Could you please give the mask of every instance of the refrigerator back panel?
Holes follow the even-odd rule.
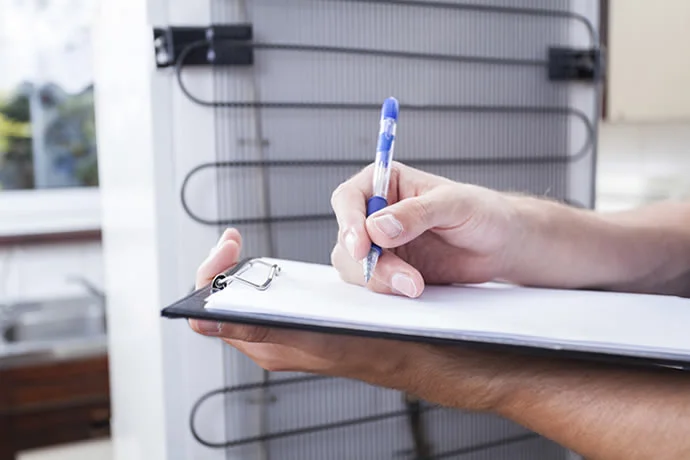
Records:
[[[212,70],[179,68],[180,80],[187,95],[214,112],[216,161],[201,163],[186,175],[182,192],[185,213],[194,221],[220,229],[235,226],[244,234],[244,254],[327,263],[338,232],[330,205],[330,195],[337,186],[374,160],[380,103],[391,95],[401,103],[395,158],[402,163],[455,180],[503,190],[541,195],[582,207],[593,207],[599,87],[594,83],[549,80],[549,50],[556,47],[583,49],[597,47],[598,0],[476,0],[472,1],[376,0],[211,0],[211,16],[215,24],[242,23],[252,25],[254,64],[246,67],[216,67]],[[450,458],[467,459],[569,459],[567,451],[513,424],[493,416],[451,411],[407,399],[401,394],[345,380],[263,372],[243,356],[229,348],[225,351],[227,440],[221,442],[229,458],[314,459]],[[213,88],[199,95],[183,85],[191,72],[212,72]],[[205,215],[199,195],[185,193],[188,186],[200,191],[203,184],[214,184],[216,209]]]

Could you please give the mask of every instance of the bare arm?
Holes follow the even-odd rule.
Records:
[[[624,370],[574,364],[532,362],[522,370],[503,380],[505,396],[497,406],[497,412],[577,452],[590,460],[690,459],[690,373],[675,371],[660,371]]]
[[[690,459],[690,373],[670,370],[657,372],[635,369],[616,369],[575,363],[527,361],[521,369],[501,375],[502,397],[496,407],[497,412],[576,451],[590,460]],[[538,279],[540,285],[577,288],[598,288],[610,290],[690,296],[690,203],[664,202],[625,212],[604,214],[570,208],[557,204],[529,198],[519,198],[516,202],[526,226],[521,230],[531,235],[521,240],[535,243],[533,248],[521,248],[523,268],[531,267],[530,280]],[[516,272],[514,277],[519,283],[521,275]]]
[[[405,380],[414,383],[407,387],[434,401],[460,408],[484,408],[476,401],[489,401],[488,410],[501,414],[593,460],[690,459],[690,373],[674,371],[657,371],[622,369],[586,364],[490,355],[485,356],[461,353],[443,363],[436,363],[433,370],[418,367],[409,371],[413,376]],[[511,261],[507,278],[518,283],[561,288],[594,288],[610,290],[690,296],[690,203],[660,203],[632,211],[605,214],[577,209],[541,199],[509,196],[515,210],[509,221],[510,232],[507,259]],[[445,378],[445,384],[427,382],[425,375]]]
[[[192,321],[192,327],[199,333],[222,338],[268,370],[305,372],[352,378],[414,394],[431,402],[460,409],[493,412],[513,420],[593,460],[690,460],[690,372],[632,370],[503,354],[443,348],[419,344],[248,326]],[[207,285],[215,274],[234,265],[239,257],[241,240],[237,231],[227,231],[211,257],[199,268],[197,286]],[[655,273],[647,277],[651,280],[668,279]],[[628,219],[627,215],[618,215],[616,219]],[[664,285],[656,280],[649,285]],[[563,208],[563,212],[580,212]],[[600,257],[591,251],[589,257]],[[563,257],[563,251],[553,257]]]
[[[597,288],[610,290],[690,296],[690,203],[663,202],[631,211],[605,214],[576,209],[538,199],[520,197],[515,199],[520,225],[515,228],[522,233],[518,238],[521,242],[512,274],[509,278],[513,281],[544,286],[571,288]]]

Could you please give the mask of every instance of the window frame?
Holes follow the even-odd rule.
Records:
[[[83,186],[78,187],[64,187],[29,189],[0,189],[0,246],[67,241],[100,239],[101,225],[101,194],[98,186]],[[36,8],[39,3],[35,0],[28,0],[31,7]]]
[[[101,222],[101,214],[100,191],[98,187],[78,187],[74,188],[64,188],[25,190],[0,190],[0,245],[19,244],[50,240],[89,240],[100,238]]]

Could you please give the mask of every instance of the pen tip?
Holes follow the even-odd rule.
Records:
[[[364,274],[365,284],[368,284],[372,277],[373,277],[373,273],[379,257],[379,252],[372,248],[363,263],[363,270]]]

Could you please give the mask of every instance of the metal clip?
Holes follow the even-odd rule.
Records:
[[[222,290],[234,281],[240,282],[261,291],[267,290],[273,280],[280,272],[280,268],[277,264],[273,264],[260,259],[249,259],[233,269],[233,271],[227,274],[220,274],[215,277],[212,283],[212,290]],[[261,265],[271,268],[266,279],[261,285],[240,276],[241,274],[246,272],[251,269],[255,265]]]

